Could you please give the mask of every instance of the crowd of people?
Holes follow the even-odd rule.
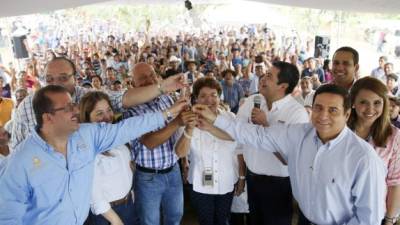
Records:
[[[380,57],[378,67],[369,74],[359,74],[359,53],[351,47],[340,47],[329,60],[315,55],[309,41],[302,45],[291,39],[283,46],[278,45],[273,31],[261,28],[256,30],[243,27],[238,30],[196,36],[182,33],[176,37],[144,35],[144,41],[110,35],[103,41],[60,42],[51,49],[47,43],[34,45],[29,50],[30,58],[25,61],[25,69],[19,71],[11,64],[1,66],[0,91],[0,224],[46,224],[179,225],[184,213],[184,196],[188,197],[200,225],[291,225],[295,214],[298,224],[395,224],[400,214],[400,94],[396,70],[386,56]],[[184,195],[185,186],[189,188],[189,195]]]

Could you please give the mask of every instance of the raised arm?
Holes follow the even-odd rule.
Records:
[[[131,140],[138,138],[144,134],[156,129],[165,125],[165,122],[168,117],[168,114],[171,114],[176,117],[188,103],[184,101],[175,104],[169,109],[162,112],[154,113],[149,113],[139,116],[132,117],[124,120],[116,124],[92,124],[87,126],[92,137],[87,137],[93,139],[94,147],[98,153],[110,149],[115,146],[121,145]]]
[[[197,105],[193,107],[194,112],[199,113],[202,117],[206,119],[219,129],[225,132],[236,141],[240,144],[243,144],[251,146],[254,148],[271,152],[279,152],[287,161],[287,150],[289,150],[291,145],[293,146],[296,141],[296,139],[289,138],[288,131],[288,127],[284,126],[280,126],[264,128],[264,127],[258,125],[250,124],[220,115],[218,117],[209,110],[207,106],[201,105]]]
[[[180,127],[184,125],[182,120],[180,116],[178,116],[163,128],[157,131],[147,133],[140,138],[140,142],[144,145],[149,149],[153,149],[167,141]],[[180,99],[173,105],[186,104],[188,103],[188,99]]]
[[[122,104],[124,108],[128,108],[150,101],[155,98],[162,94],[167,93],[173,92],[184,87],[185,87],[183,75],[179,74],[170,77],[164,80],[159,82],[160,83],[143,87],[132,88],[127,90],[122,98]]]
[[[181,158],[187,156],[188,152],[189,152],[191,140],[193,133],[194,128],[197,122],[196,119],[197,119],[195,114],[194,114],[190,111],[185,111],[180,114],[182,120],[186,125],[183,131],[181,136],[177,142],[175,146],[175,152],[177,156]]]

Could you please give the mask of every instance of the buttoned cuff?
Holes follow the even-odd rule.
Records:
[[[98,202],[97,202],[91,205],[91,210],[93,214],[98,215],[102,214],[106,212],[111,209],[111,204],[110,206],[109,202],[104,201],[100,201]]]
[[[398,178],[387,178],[386,181],[387,186],[392,187],[392,186],[396,186],[400,185],[400,179]]]

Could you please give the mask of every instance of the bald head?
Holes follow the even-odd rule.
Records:
[[[70,60],[66,58],[62,57],[56,57],[47,63],[45,70],[45,75],[46,85],[60,85],[66,88],[67,88],[71,95],[72,94],[73,94],[75,90],[75,77],[76,69],[74,63]]]
[[[133,71],[133,76],[134,86],[136,87],[140,87],[152,85],[157,83],[157,75],[154,70],[152,66],[148,64],[144,63],[137,63],[133,68],[132,73]]]

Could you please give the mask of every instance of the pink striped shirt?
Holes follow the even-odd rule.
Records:
[[[386,147],[377,147],[373,142],[372,138],[370,138],[369,143],[372,145],[384,162],[386,167],[388,171],[386,179],[387,186],[393,186],[400,185],[400,130],[392,125],[393,134],[389,137],[389,140]]]

